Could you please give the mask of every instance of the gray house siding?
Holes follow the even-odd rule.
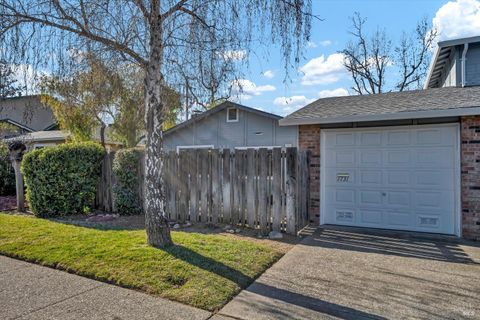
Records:
[[[480,85],[480,44],[472,44],[469,48],[466,57],[466,85],[470,86],[473,85]]]
[[[461,86],[461,61],[463,46],[456,46],[451,55],[448,61],[445,65],[444,72],[440,81],[440,87]],[[465,86],[475,86],[480,85],[480,44],[471,44],[468,49],[466,56],[465,67]]]
[[[172,132],[166,132],[164,139],[164,145],[166,150],[173,151],[178,147],[193,146],[212,146],[215,148],[226,148],[233,149],[237,147],[282,146],[297,146],[297,141],[298,131],[296,126],[292,127],[279,127],[277,119],[240,109],[239,114],[238,122],[227,122],[227,109],[223,109],[210,115]]]

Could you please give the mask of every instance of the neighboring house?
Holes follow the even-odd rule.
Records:
[[[311,223],[343,225],[448,234],[480,240],[480,84],[476,75],[479,70],[480,52],[477,42],[469,44],[465,56],[464,76],[458,79],[458,58],[452,59],[454,67],[449,67],[446,59],[448,51],[450,57],[458,57],[459,52],[465,52],[465,42],[479,37],[440,43],[436,57],[433,61],[425,90],[358,96],[337,97],[320,99],[289,115],[280,121],[281,126],[298,126],[300,149],[310,150],[312,154],[310,173],[310,200],[309,215]]]
[[[237,148],[280,147],[291,147],[297,146],[297,133],[298,131],[296,127],[279,127],[278,122],[282,117],[238,104],[227,101],[209,110],[195,116],[191,119],[180,124],[164,132],[164,146],[166,150],[174,150],[196,148],[226,148],[233,149]]]
[[[40,131],[27,133],[23,135],[17,136],[7,139],[9,141],[20,140],[24,142],[27,147],[27,150],[49,147],[64,143],[68,140],[70,134],[67,132],[59,130],[52,130],[50,131]],[[116,151],[122,148],[122,144],[111,140],[107,138],[105,142],[105,146],[108,151]],[[98,131],[94,141],[100,142]]]
[[[32,96],[25,96],[0,99],[0,121],[11,125],[10,127],[16,128],[7,132],[3,132],[1,138],[9,137],[25,133],[46,130],[52,130],[57,129],[56,122],[53,113],[50,108],[41,103],[40,96],[36,95]]]

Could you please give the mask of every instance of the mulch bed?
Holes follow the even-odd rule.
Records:
[[[0,196],[0,211],[10,211],[15,210],[17,209],[16,196]]]

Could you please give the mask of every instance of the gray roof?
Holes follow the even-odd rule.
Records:
[[[44,130],[48,127],[50,127],[56,123],[52,110],[49,107],[42,104],[38,95],[26,96],[0,99],[0,121],[5,121],[16,125],[28,131],[37,131]]]
[[[439,87],[442,76],[446,70],[444,70],[451,56],[454,49],[457,45],[462,45],[467,44],[476,43],[480,42],[480,36],[473,37],[461,38],[439,42],[435,53],[430,65],[429,71],[425,83],[425,88],[434,88]]]
[[[476,114],[480,114],[480,87],[447,87],[439,88],[358,96],[348,96],[319,99],[279,121],[281,125],[296,125],[300,124],[333,123],[384,120],[391,120],[453,116]]]
[[[70,134],[67,132],[59,130],[52,130],[50,131],[39,131],[26,133],[26,134],[6,139],[6,141],[14,141],[19,140],[27,142],[35,142],[58,141],[64,141]]]
[[[253,113],[276,120],[282,119],[282,117],[271,113],[266,112],[256,109],[242,105],[229,101],[225,101],[217,106],[193,117],[192,118],[177,125],[165,131],[164,134],[169,134],[179,129],[183,128],[192,124],[211,115],[227,108],[232,107],[237,108],[244,111]]]

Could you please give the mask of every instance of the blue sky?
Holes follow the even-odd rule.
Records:
[[[282,62],[277,50],[272,50],[268,55],[250,56],[248,69],[243,80],[244,93],[237,98],[243,104],[277,114],[286,115],[313,100],[323,97],[349,94],[351,81],[341,65],[342,58],[338,53],[352,37],[347,33],[351,24],[350,17],[357,11],[368,20],[365,27],[368,34],[378,27],[384,28],[393,41],[399,39],[403,31],[413,31],[418,21],[426,16],[436,27],[440,34],[439,38],[442,40],[459,37],[480,35],[480,0],[401,0],[313,0],[313,12],[321,17],[324,21],[314,21],[311,34],[311,44],[306,48],[298,70],[291,70],[291,81],[284,83],[285,74]]]

